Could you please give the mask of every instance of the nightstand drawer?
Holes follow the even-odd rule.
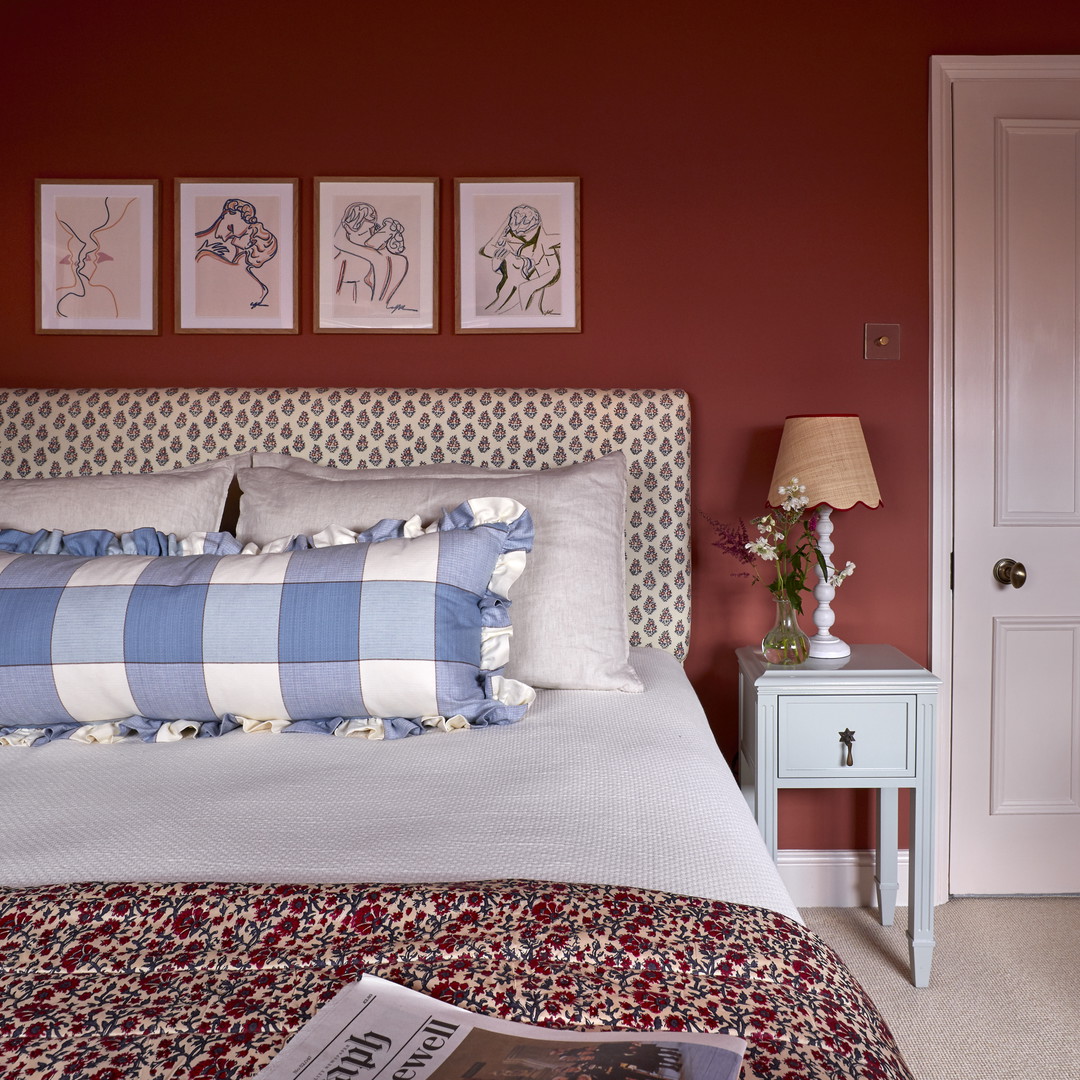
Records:
[[[914,777],[916,773],[916,700],[914,695],[833,696],[823,695],[781,695],[778,699],[778,777],[832,777],[853,779],[859,777]],[[853,765],[847,765],[848,749],[840,740],[840,733],[849,729],[854,735],[851,751]]]

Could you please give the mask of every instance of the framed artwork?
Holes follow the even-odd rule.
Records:
[[[43,334],[158,334],[158,261],[157,206],[159,185],[157,180],[39,180],[35,182],[36,224],[36,332]]]
[[[457,231],[456,284],[457,304],[455,330],[459,333],[492,333],[581,332],[579,253],[579,182],[577,178],[522,179],[469,179],[455,180]]]
[[[175,332],[180,333],[298,333],[297,259],[297,180],[228,180],[179,179],[175,181],[176,272]]]
[[[439,184],[437,178],[315,178],[314,312],[316,333],[438,333],[437,254]]]

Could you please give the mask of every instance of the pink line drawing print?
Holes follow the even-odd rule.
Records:
[[[249,303],[250,308],[268,307],[266,300],[270,291],[269,286],[254,272],[276,256],[278,249],[278,239],[258,218],[256,208],[252,203],[236,198],[225,199],[217,219],[208,227],[195,233],[196,238],[203,241],[194,254],[196,263],[205,258],[212,258],[233,266],[242,266],[246,274],[254,280],[261,290],[260,296]]]
[[[56,215],[57,223],[67,236],[65,256],[60,259],[58,265],[70,267],[71,280],[57,288],[56,315],[62,318],[99,317],[118,318],[121,314],[121,300],[112,286],[92,281],[102,264],[114,261],[114,257],[103,250],[99,236],[120,224],[136,198],[105,197],[100,202],[96,199],[68,200],[64,210]]]
[[[494,290],[494,296],[484,309],[496,313],[505,313],[516,309],[533,314],[559,315],[546,296],[547,290],[557,283],[561,276],[561,241],[559,236],[545,231],[539,211],[533,206],[522,204],[512,209],[499,229],[478,251],[481,256],[490,260],[490,268],[498,277]]]
[[[336,263],[335,294],[340,296],[347,285],[351,288],[351,301],[356,304],[363,300],[383,303],[390,309],[392,299],[408,273],[409,267],[403,226],[401,222],[389,217],[381,221],[375,207],[365,202],[353,202],[345,209],[333,237],[334,259]],[[396,305],[393,310],[401,310],[401,305]]]

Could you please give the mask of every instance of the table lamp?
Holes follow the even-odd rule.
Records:
[[[836,617],[831,607],[836,591],[828,580],[833,571],[832,511],[848,509],[860,502],[873,509],[882,503],[858,415],[801,415],[786,418],[770,489],[769,506],[779,506],[783,498],[778,492],[779,486],[789,484],[794,476],[804,488],[808,508],[817,508],[817,544],[829,569],[827,576],[817,565],[818,582],[813,591],[817,606],[813,614],[816,633],[810,640],[809,657],[842,658],[850,655],[850,646],[830,632]]]

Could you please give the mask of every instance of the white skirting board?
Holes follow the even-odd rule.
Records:
[[[797,907],[841,907],[878,906],[874,882],[875,856],[874,850],[810,850],[788,849],[778,851],[777,863],[781,876]],[[897,906],[906,906],[908,893],[908,851],[902,848],[899,852]]]

